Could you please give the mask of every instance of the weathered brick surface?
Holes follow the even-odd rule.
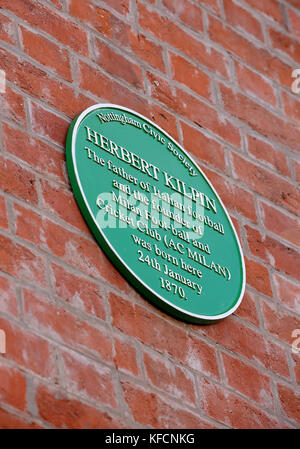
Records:
[[[299,269],[300,95],[291,91],[293,69],[300,68],[300,1],[294,0],[0,0],[0,69],[6,72],[7,87],[0,97],[0,327],[6,334],[7,352],[0,355],[0,428],[105,428],[138,427],[171,428],[299,428],[300,355],[292,352],[293,332],[300,327],[300,296]],[[178,140],[193,155],[218,191],[234,222],[245,254],[247,284],[244,301],[231,317],[211,326],[187,325],[162,313],[137,294],[106,258],[92,237],[76,205],[67,175],[64,150],[66,134],[71,120],[88,106],[104,101],[123,105],[146,115]]]

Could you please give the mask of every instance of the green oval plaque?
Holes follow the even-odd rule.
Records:
[[[96,239],[116,267],[141,294],[166,312],[180,319],[195,323],[212,322],[227,316],[236,310],[242,299],[245,285],[245,269],[242,251],[235,229],[221,200],[204,174],[194,161],[176,141],[153,122],[131,110],[118,105],[100,104],[86,109],[71,124],[67,139],[67,167],[73,190],[82,213]]]

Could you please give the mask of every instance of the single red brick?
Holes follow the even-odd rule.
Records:
[[[281,340],[289,344],[293,343],[292,342],[292,334],[293,330],[300,327],[299,318],[291,313],[285,310],[280,307],[276,307],[272,304],[265,302],[261,302],[261,307],[265,325],[266,330]]]
[[[74,398],[60,390],[54,389],[53,387],[42,385],[38,386],[35,399],[40,417],[45,421],[51,424],[56,428],[79,429],[115,429],[125,427],[121,422],[106,413],[101,411]]]
[[[293,363],[294,367],[294,372],[296,379],[297,384],[300,384],[300,356],[299,352],[296,354],[292,354]],[[299,349],[299,344],[297,346]]]
[[[284,22],[279,2],[276,0],[265,0],[262,2],[258,2],[255,0],[245,0],[245,1],[249,6],[253,8],[281,24],[284,25]],[[296,2],[299,0],[295,0]]]
[[[260,263],[245,257],[245,261],[247,277],[247,283],[253,287],[258,291],[268,296],[272,297],[272,290],[270,281],[270,277],[268,269]]]
[[[147,78],[150,85],[150,91],[152,98],[156,99],[165,104],[167,107],[175,112],[180,113],[180,105],[174,93],[171,89],[170,82],[164,78],[161,77],[156,74],[147,71]]]
[[[52,282],[55,293],[65,301],[75,307],[87,313],[103,320],[105,320],[106,316],[104,301],[103,296],[98,285],[93,282],[72,273],[68,271],[64,268],[54,263],[51,263]]]
[[[115,353],[114,362],[117,369],[125,372],[135,376],[139,376],[140,370],[137,361],[137,355],[136,350],[133,345],[129,343],[120,337],[116,336],[114,337]]]
[[[225,25],[220,21],[209,15],[209,35],[211,40],[219,44],[228,51],[232,53],[240,58],[255,69],[261,72],[273,80],[278,82],[284,86],[290,88],[291,82],[291,67],[282,61],[277,57],[272,56],[268,51],[260,47],[254,45],[243,36],[237,33],[230,27]]]
[[[283,276],[276,273],[273,277],[274,281],[274,284],[276,288],[278,298],[282,305],[299,314],[300,314],[300,287],[296,283],[289,279],[285,279]]]
[[[82,356],[69,352],[64,351],[62,352],[64,384],[66,389],[74,393],[86,396],[88,399],[110,407],[117,408],[118,404],[115,387],[112,380],[112,374],[110,370]]]
[[[96,39],[94,43],[95,58],[97,64],[103,69],[110,74],[115,76],[139,89],[143,89],[143,75],[140,66],[136,64],[127,58],[120,54],[116,52],[104,43],[103,41]]]
[[[15,287],[12,281],[3,277],[4,276],[0,276],[0,294],[1,300],[0,307],[0,311],[14,316],[18,316],[18,303],[15,290]]]
[[[199,379],[199,392],[202,402],[202,406],[206,414],[214,419],[234,428],[242,428],[255,429],[260,428],[264,429],[268,428],[272,429],[281,427],[280,423],[277,419],[251,403],[230,392],[223,387],[216,385],[205,379]]]
[[[0,318],[0,328],[4,330],[6,335],[6,352],[4,357],[15,362],[22,367],[45,378],[54,379],[56,375],[56,368],[54,362],[53,349],[49,342],[25,329],[3,318]]]
[[[133,416],[134,420],[144,426],[149,426],[162,429],[176,429],[181,428],[185,429],[192,428],[211,428],[211,425],[201,417],[177,405],[168,403],[162,400],[157,394],[146,391],[139,386],[128,382],[123,382],[122,385],[125,399]]]
[[[15,242],[8,237],[2,236],[0,234],[0,269],[4,272],[19,279],[34,283],[42,286],[46,286],[46,275],[45,262],[43,258],[20,244]]]
[[[168,44],[172,47],[183,52],[187,56],[195,60],[206,67],[224,77],[228,77],[226,65],[227,65],[227,59],[224,54],[205,44],[196,39],[187,33],[180,27],[176,25],[173,21],[162,16],[152,8],[151,9],[147,6],[139,3],[138,8],[139,20],[139,24],[144,30],[149,32],[156,36],[159,40]]]
[[[69,190],[65,188],[49,182],[42,180],[41,185],[43,200],[43,206],[48,212],[52,213],[73,226],[89,234],[90,232],[82,215],[75,200],[74,196]]]
[[[29,209],[27,209],[20,205],[14,203],[14,208],[16,220],[16,235],[21,237],[26,240],[30,242],[38,245],[42,245],[43,241],[43,219],[41,215]]]
[[[56,143],[64,147],[65,145],[67,132],[70,125],[70,123],[64,119],[63,119],[54,113],[35,103],[31,101],[30,104],[30,110],[31,124],[33,132],[44,138],[53,140]]]
[[[279,398],[281,408],[287,417],[299,423],[300,417],[300,395],[296,392],[294,388],[289,387],[283,384],[277,384],[277,387]]]
[[[24,100],[23,96],[13,90],[7,85],[5,87],[5,92],[0,94],[0,103],[1,113],[4,117],[14,121],[21,125],[26,126],[26,118],[24,104]]]
[[[295,170],[295,176],[296,182],[300,183],[300,163],[295,160],[293,162],[294,172]]]
[[[128,46],[129,40],[130,26],[117,17],[109,11],[94,4],[87,0],[83,4],[81,0],[71,0],[69,3],[69,12],[73,18],[74,17],[93,28],[103,36],[118,42],[119,44]],[[121,5],[121,1],[115,0],[120,5]]]
[[[62,307],[57,307],[51,303],[47,302],[47,298],[40,299],[41,295],[38,296],[32,292],[26,289],[23,293],[24,297],[24,314],[26,322],[38,332],[68,345],[77,349],[88,351],[96,354],[106,361],[112,361],[112,345],[107,331],[103,328],[93,326],[84,321]]]
[[[162,47],[153,42],[147,37],[143,34],[139,32],[135,33],[132,29],[129,34],[130,42],[130,48],[133,53],[139,58],[143,60],[155,68],[165,73],[165,65],[163,57]]]
[[[193,29],[197,32],[203,31],[202,14],[202,10],[196,5],[195,5],[188,0],[163,0],[163,5],[177,15],[180,20]]]
[[[37,204],[38,198],[36,187],[36,180],[35,175],[24,169],[21,165],[0,156],[0,187],[5,193],[9,193],[22,199],[33,204]]]
[[[8,0],[2,0],[1,6],[10,11],[32,26],[42,30],[50,35],[59,41],[64,45],[68,46],[76,52],[88,57],[89,55],[87,37],[86,33],[74,22],[62,16],[52,8],[33,0],[16,0],[12,2]]]
[[[248,246],[252,254],[260,258],[266,262],[269,262],[268,254],[266,250],[266,248],[264,244],[264,238],[262,234],[259,230],[255,229],[249,225],[245,225],[245,228],[247,235]]]
[[[298,220],[286,214],[262,201],[259,202],[261,218],[265,228],[271,232],[277,234],[281,238],[291,243],[296,246],[300,246],[300,225]]]
[[[269,33],[271,44],[274,49],[277,49],[285,53],[289,56],[296,61],[299,61],[300,55],[300,43],[295,39],[282,33],[279,31],[271,28],[270,30],[269,28]]]
[[[247,136],[248,146],[248,151],[254,158],[259,160],[269,167],[276,170],[280,174],[291,177],[291,175],[286,155],[282,152],[274,148],[271,144],[252,136]]]
[[[8,229],[8,222],[7,211],[6,207],[5,198],[2,196],[0,196],[0,227],[6,229]]]
[[[33,422],[30,417],[26,418],[29,420],[27,421],[26,419],[18,417],[13,413],[8,411],[1,407],[0,408],[0,415],[1,429],[14,429],[12,430],[19,429],[39,429],[43,428],[39,425]]]
[[[182,7],[179,16],[180,20],[184,23],[190,27],[197,33],[203,31],[203,27],[202,10],[196,5],[195,5],[189,1],[186,1],[186,5],[182,10]]]
[[[266,351],[264,364],[266,368],[270,371],[288,379],[290,379],[290,372],[289,365],[287,357],[286,348],[276,343],[272,340],[266,340]]]
[[[253,36],[257,39],[264,41],[264,39],[260,22],[250,13],[246,10],[237,5],[231,0],[226,0],[224,3],[224,7],[226,18],[227,23],[228,23],[244,32],[245,31]]]
[[[207,343],[199,338],[193,335],[189,335],[187,345],[187,352],[182,354],[182,358],[178,360],[180,360],[187,366],[198,372],[203,373],[212,378],[219,378],[219,371],[216,352],[215,348],[211,345]]]
[[[150,353],[144,352],[144,364],[146,372],[146,376],[153,385],[162,391],[168,393],[183,402],[196,405],[196,394],[193,375],[188,371],[161,357]]]
[[[54,73],[60,76],[66,80],[72,83],[72,78],[70,61],[70,57],[68,51],[55,44],[40,34],[31,31],[26,27],[20,25],[19,30],[20,28],[21,39],[24,52]]]
[[[276,204],[283,207],[293,213],[298,213],[300,200],[299,192],[295,186],[290,182],[277,175],[272,173],[264,168],[243,158],[235,153],[231,153],[232,157],[234,176],[253,190]]]
[[[241,226],[239,220],[234,217],[230,214],[229,215],[231,220],[234,228],[236,232],[240,242],[242,241],[242,235]]]
[[[297,123],[299,127],[300,117],[300,102],[297,94],[291,94],[291,95],[283,91],[282,94],[283,103],[284,109],[286,116],[292,120],[292,121],[297,122]],[[291,77],[291,85],[293,80]]]
[[[8,17],[2,14],[0,14],[0,40],[4,41],[12,45],[16,45],[16,41],[15,28],[14,22]]]
[[[201,162],[205,162],[212,166],[217,168],[224,172],[226,168],[225,155],[224,147],[216,141],[208,137],[204,134],[200,130],[190,126],[183,122],[180,122],[183,135],[183,140],[185,149],[197,157]]]
[[[236,74],[238,83],[242,91],[247,92],[257,97],[261,100],[265,101],[273,106],[276,106],[277,102],[273,87],[269,80],[267,80],[263,77],[240,63],[236,63],[235,67],[236,69]]]
[[[211,84],[210,77],[196,66],[192,64],[180,56],[172,53],[170,54],[171,68],[173,75],[173,79],[178,82],[184,84],[197,94],[211,101]]]
[[[4,135],[4,139],[3,139],[6,151],[14,155],[43,174],[46,174],[52,176],[56,179],[62,181],[66,181],[65,166],[65,157],[63,153],[59,151],[39,140],[32,137],[25,132],[10,126],[11,125],[3,124]]]
[[[257,327],[259,327],[259,318],[258,313],[256,307],[255,296],[252,292],[246,291],[244,295],[243,299],[240,305],[234,313],[234,315],[238,316],[249,322]]]
[[[270,378],[257,369],[242,360],[227,354],[223,353],[222,358],[228,385],[232,387],[236,391],[238,391],[252,400],[269,409],[273,409],[273,396],[271,386]]]
[[[291,31],[293,32],[295,36],[300,37],[300,14],[298,10],[296,13],[296,11],[290,8],[287,8],[286,7],[289,20],[289,22],[291,27]],[[299,0],[294,0],[295,6],[297,7],[299,6],[298,1]],[[292,3],[292,1],[289,2]]]
[[[24,412],[26,405],[26,380],[24,375],[20,371],[9,365],[0,360],[0,395],[1,401],[14,407]]]
[[[170,136],[179,141],[177,126],[175,116],[166,111],[163,107],[160,106],[153,103],[149,105],[149,110],[148,114],[149,118],[153,121],[164,130],[170,134]]]

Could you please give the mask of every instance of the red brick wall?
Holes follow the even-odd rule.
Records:
[[[292,330],[300,328],[299,233],[296,216],[299,212],[300,150],[300,94],[291,93],[292,70],[300,67],[300,0],[0,0],[0,68],[6,72],[6,91],[0,95],[1,112],[0,189],[0,328],[6,332],[7,352],[0,357],[0,427],[161,427],[209,428],[238,427],[262,428],[300,427],[299,384],[300,380],[299,355],[292,353]],[[216,324],[207,326],[184,324],[162,313],[134,291],[110,263],[95,242],[76,205],[67,176],[65,162],[65,136],[71,120],[88,106],[100,102],[111,102],[129,107],[154,120],[193,154],[220,194],[237,228],[245,254],[248,284],[243,302],[235,314]]]

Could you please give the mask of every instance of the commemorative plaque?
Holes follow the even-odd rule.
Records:
[[[67,138],[67,167],[73,191],[84,218],[97,241],[111,261],[129,282],[147,299],[168,313],[179,319],[194,323],[208,323],[224,318],[236,310],[242,300],[245,284],[245,269],[243,256],[239,240],[230,218],[220,198],[207,178],[188,153],[169,135],[149,119],[125,107],[109,104],[99,104],[86,109],[71,124]]]

